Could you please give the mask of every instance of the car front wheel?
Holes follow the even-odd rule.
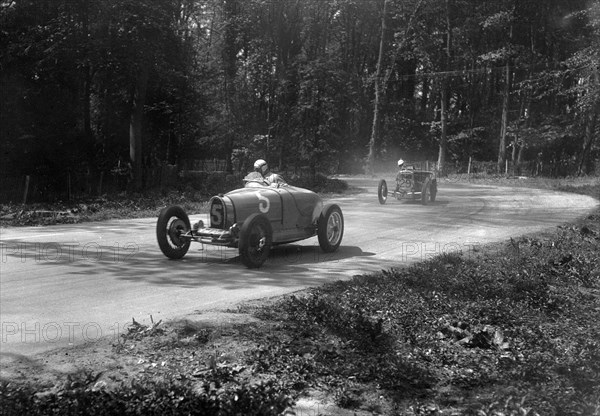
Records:
[[[270,222],[266,216],[262,214],[253,214],[245,220],[240,230],[239,247],[239,253],[243,264],[250,268],[259,268],[265,262],[269,255],[271,249],[273,232]]]
[[[378,195],[379,203],[383,205],[384,204],[386,203],[388,194],[388,190],[386,181],[382,178],[379,182],[378,187]]]
[[[318,239],[321,249],[325,252],[333,252],[337,250],[341,243],[344,230],[344,220],[342,212],[339,206],[335,204],[332,204],[325,206],[318,220]]]
[[[190,222],[188,217],[183,208],[176,206],[171,206],[161,210],[157,221],[156,232],[158,243],[161,250],[165,256],[171,259],[181,259],[188,252],[191,242],[190,238],[181,237],[190,230]]]

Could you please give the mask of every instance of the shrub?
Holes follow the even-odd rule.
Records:
[[[0,387],[1,415],[9,416],[26,415],[32,416],[53,414],[97,416],[112,415],[191,415],[216,416],[236,414],[253,415],[279,415],[294,403],[276,382],[272,381],[252,385],[246,384],[225,388],[217,382],[207,381],[196,385],[191,382],[170,380],[160,382],[144,380],[113,390],[81,387],[43,393],[36,393],[32,386],[24,387],[3,383]]]
[[[320,193],[340,193],[347,190],[348,186],[347,182],[338,179],[330,178],[323,174],[317,173],[314,177],[308,176],[296,176],[287,179],[289,184],[295,186],[312,190],[312,191]]]

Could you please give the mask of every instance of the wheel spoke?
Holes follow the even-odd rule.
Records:
[[[341,228],[340,225],[341,222],[339,216],[335,213],[330,216],[328,223],[327,230],[327,238],[331,244],[336,244],[339,237]]]

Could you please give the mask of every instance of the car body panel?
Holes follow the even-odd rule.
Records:
[[[319,196],[313,192],[305,189],[291,186],[276,187],[256,187],[237,189],[226,194],[220,198],[229,211],[233,211],[235,218],[228,214],[225,227],[229,227],[236,223],[241,223],[253,213],[261,213],[267,216],[273,229],[273,243],[279,243],[295,241],[315,235],[315,224],[322,210],[323,204]],[[211,227],[220,228],[218,223],[211,222]],[[211,215],[214,208],[211,204]]]
[[[261,188],[244,188],[232,191],[224,195],[222,199],[228,199],[232,204],[235,211],[235,222],[241,222],[254,213],[261,213],[267,216],[275,230],[280,229],[283,219],[283,202],[281,197],[275,188],[263,187]]]

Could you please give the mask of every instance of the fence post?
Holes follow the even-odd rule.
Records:
[[[27,199],[28,195],[29,186],[30,182],[30,176],[28,175],[26,175],[25,180],[25,186],[23,198],[23,204],[26,204]]]
[[[505,162],[505,176],[509,175],[508,174],[508,158]]]
[[[468,169],[467,174],[468,172],[468,177],[470,177],[472,162],[472,158],[470,155],[468,163]]]

